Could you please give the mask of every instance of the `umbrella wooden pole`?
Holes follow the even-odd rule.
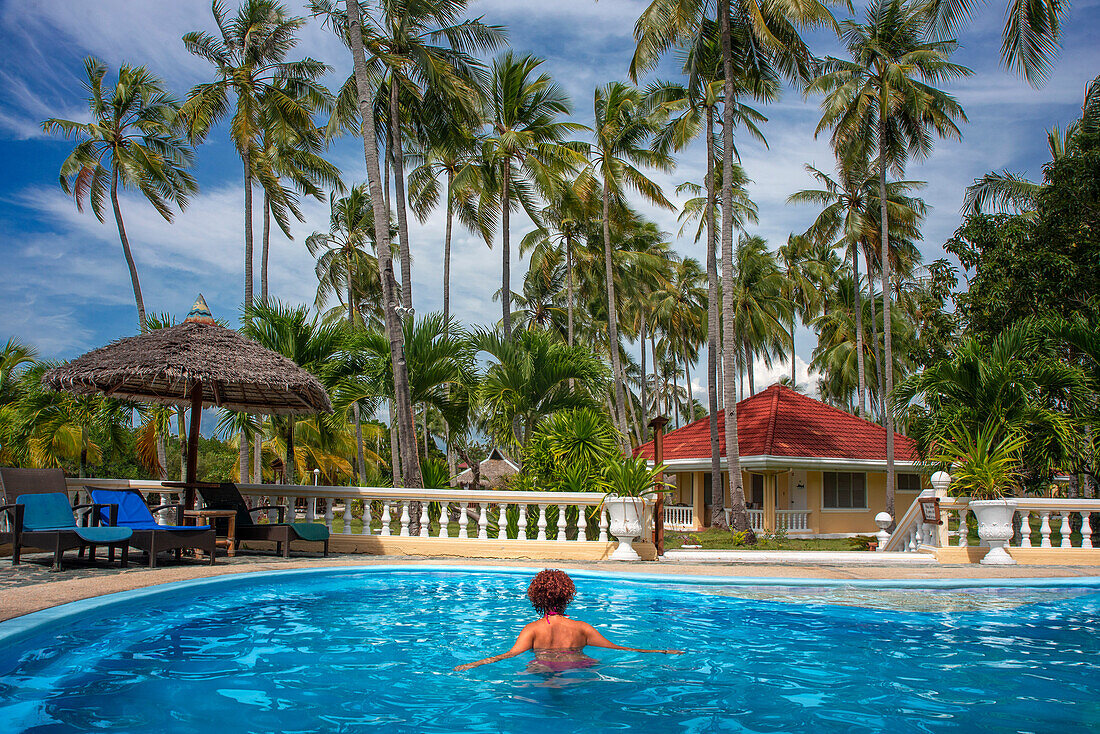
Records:
[[[188,442],[187,469],[185,483],[193,485],[197,480],[198,445],[203,397],[203,386],[201,382],[197,382],[192,385],[190,396],[191,400],[191,411]],[[193,486],[186,489],[186,509],[194,509],[195,503],[195,489]]]

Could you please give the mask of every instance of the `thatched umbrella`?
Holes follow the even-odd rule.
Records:
[[[487,458],[479,463],[479,484],[488,489],[499,489],[504,487],[506,480],[519,472],[519,467],[511,461],[498,449],[494,447]],[[459,486],[474,483],[474,473],[472,468],[468,468],[455,477],[455,483]],[[477,490],[482,487],[473,487]]]
[[[267,414],[309,414],[333,411],[328,394],[317,378],[287,358],[265,348],[236,331],[216,324],[201,293],[184,323],[118,340],[47,372],[42,380],[49,388],[83,394],[101,392],[109,397],[192,408],[185,484],[194,485],[197,477],[197,449],[202,407],[215,406],[236,411]],[[194,494],[188,491],[188,505]]]

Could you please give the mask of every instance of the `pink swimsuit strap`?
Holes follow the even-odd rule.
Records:
[[[560,616],[565,617],[564,613],[559,611],[547,611],[544,618],[548,625],[550,624],[549,616]]]

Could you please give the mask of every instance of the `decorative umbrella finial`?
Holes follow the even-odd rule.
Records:
[[[197,323],[212,325],[216,324],[201,292],[184,322]]]

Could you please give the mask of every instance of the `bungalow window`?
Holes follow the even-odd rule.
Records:
[[[897,491],[904,491],[919,492],[922,490],[920,474],[900,473],[897,476]]]
[[[827,509],[866,509],[866,477],[865,473],[845,472],[823,472],[823,507]]]

